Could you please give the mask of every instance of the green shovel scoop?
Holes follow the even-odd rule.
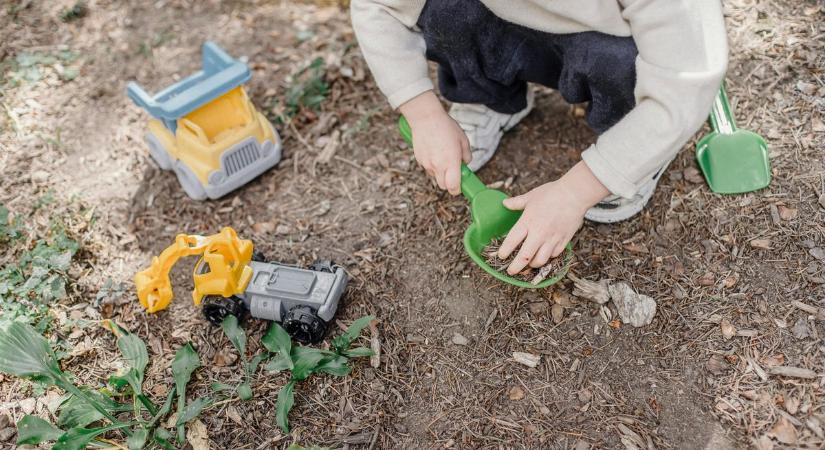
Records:
[[[486,261],[482,254],[483,249],[494,239],[504,237],[510,230],[521,216],[522,212],[509,210],[501,203],[509,196],[498,190],[488,188],[466,165],[462,163],[461,170],[461,192],[470,204],[472,222],[465,232],[463,240],[465,250],[475,264],[494,277],[504,282],[523,288],[544,288],[554,284],[563,278],[567,272],[572,261],[572,246],[568,243],[565,251],[563,267],[552,277],[535,284],[512,277],[491,267]],[[399,131],[406,142],[412,147],[412,130],[403,115],[399,120]]]
[[[770,164],[767,145],[764,139],[757,134],[747,130],[737,129],[734,117],[723,84],[714,102],[710,117],[710,121],[713,131],[698,142],[696,148],[697,161],[711,190],[717,193],[728,194],[745,193],[761,189],[769,185],[771,178]]]

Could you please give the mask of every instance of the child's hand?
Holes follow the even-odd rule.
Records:
[[[429,175],[435,179],[439,188],[445,189],[453,195],[459,194],[461,177],[460,167],[462,160],[468,163],[471,158],[469,143],[465,133],[460,127],[446,112],[440,102],[432,91],[427,91],[404,104],[399,108],[410,124],[413,137],[413,148],[416,159],[421,166]]]
[[[523,195],[506,199],[503,205],[512,210],[524,210],[523,214],[507,235],[498,252],[499,258],[506,259],[521,244],[519,251],[507,269],[508,274],[513,275],[523,270],[528,264],[535,268],[543,266],[549,259],[560,255],[577,230],[581,227],[585,211],[609,194],[608,190],[598,181],[584,162],[580,162],[559,180],[542,185]]]

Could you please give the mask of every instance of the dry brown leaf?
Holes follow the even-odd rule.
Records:
[[[782,205],[778,206],[778,210],[780,218],[786,221],[795,220],[798,216],[798,209],[794,208],[790,208]]]
[[[514,386],[509,390],[508,395],[509,399],[513,401],[517,401],[522,400],[525,396],[525,394],[522,388],[518,386]]]
[[[625,250],[632,253],[639,254],[648,254],[649,250],[644,243],[630,243],[624,245]]]
[[[697,280],[697,283],[701,286],[712,286],[716,283],[716,279],[715,275],[711,272],[706,272],[702,277]]]
[[[205,425],[198,419],[194,419],[186,429],[186,438],[192,447],[193,450],[209,450],[210,447],[207,429]]]
[[[736,333],[736,328],[726,319],[721,319],[720,324],[721,332],[725,340],[730,340]]]
[[[275,231],[276,223],[274,222],[260,222],[252,225],[253,232],[256,234],[261,234],[270,233]]]
[[[573,302],[570,296],[567,292],[559,290],[555,290],[552,295],[552,298],[555,303],[561,305],[566,308],[569,308],[574,306]]]
[[[779,353],[761,358],[760,361],[765,367],[769,368],[783,365],[785,361],[785,358],[783,354]]]
[[[564,317],[564,307],[558,303],[554,303],[551,309],[551,315],[554,323],[557,324],[561,323]]]
[[[797,431],[791,422],[786,417],[781,417],[774,425],[769,432],[768,435],[775,438],[782,443],[791,445],[797,443]]]
[[[725,372],[729,367],[729,366],[725,359],[722,355],[714,354],[709,359],[706,364],[706,368],[714,375],[719,375]]]

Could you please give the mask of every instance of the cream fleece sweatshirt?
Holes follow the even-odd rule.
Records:
[[[635,108],[597,139],[596,143],[582,153],[582,157],[595,176],[614,194],[629,198],[635,194],[641,184],[675,156],[706,119],[726,70],[727,62],[727,41],[720,0],[480,0],[494,13],[502,19],[534,29],[557,34],[593,31],[619,36],[633,36],[639,52],[636,62]],[[379,87],[394,109],[425,91],[433,89],[425,56],[426,45],[415,25],[426,0],[351,0],[351,12],[354,29],[364,56]]]

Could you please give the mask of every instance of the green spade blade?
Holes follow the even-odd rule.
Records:
[[[765,188],[771,182],[771,172],[767,144],[761,136],[750,131],[738,129],[723,85],[714,102],[710,117],[711,124],[713,131],[698,142],[696,148],[697,161],[711,190],[717,193],[734,194],[750,192]]]
[[[465,232],[463,240],[465,250],[475,264],[494,277],[509,284],[524,288],[544,288],[554,284],[563,278],[567,272],[572,261],[572,246],[568,243],[565,252],[563,266],[554,277],[548,278],[537,284],[533,284],[510,276],[505,272],[501,272],[491,267],[486,261],[483,255],[483,250],[493,239],[502,238],[507,234],[520,217],[522,212],[509,210],[501,203],[509,196],[498,190],[488,188],[466,165],[462,163],[461,170],[461,192],[470,204],[472,222]],[[403,116],[399,119],[399,131],[407,143],[412,147],[412,134],[410,126]]]

